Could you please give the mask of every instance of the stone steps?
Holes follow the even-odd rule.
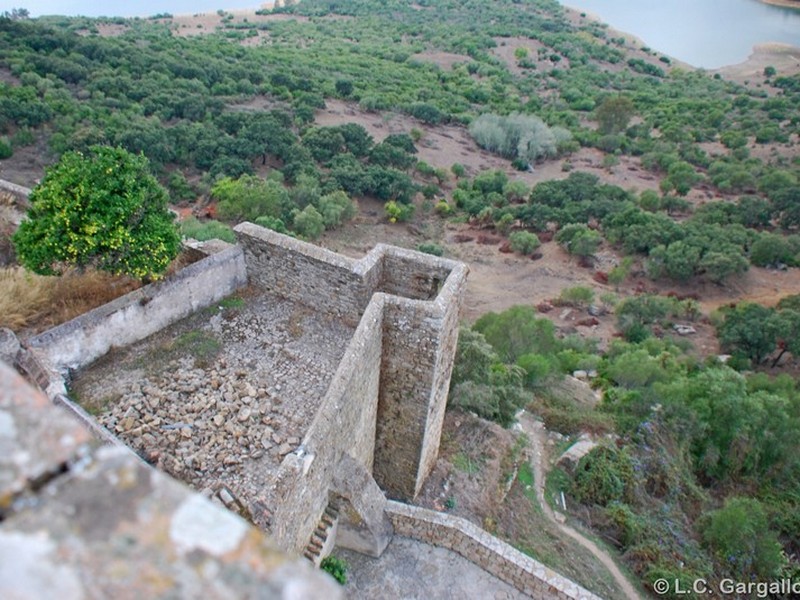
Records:
[[[321,556],[331,531],[338,519],[339,510],[330,503],[325,509],[315,530],[312,534],[308,544],[303,553],[304,557],[318,567],[323,557]]]

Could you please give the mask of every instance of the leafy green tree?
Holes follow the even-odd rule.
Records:
[[[150,173],[148,160],[142,155],[135,155],[121,148],[95,146],[88,153],[68,152],[63,155],[57,164],[47,169],[44,179],[32,192],[30,197],[31,207],[13,238],[19,260],[26,268],[41,274],[61,273],[65,266],[93,267],[114,273],[125,274],[142,279],[157,279],[166,269],[180,249],[180,236],[167,205],[168,193]]]
[[[353,218],[357,212],[357,208],[354,202],[342,191],[336,191],[321,197],[318,202],[317,207],[318,211],[322,215],[324,223],[326,229],[332,229],[337,227]]]
[[[655,279],[665,276],[678,281],[686,281],[694,275],[700,261],[701,249],[689,243],[678,240],[666,246],[658,246],[650,251],[647,267],[649,275]]]
[[[749,266],[747,259],[743,256],[738,248],[732,246],[726,251],[710,251],[704,254],[697,267],[708,276],[714,283],[720,283],[731,276],[743,274],[748,270]]]
[[[587,257],[593,255],[599,246],[602,239],[601,235],[596,231],[583,224],[575,223],[571,223],[561,228],[556,235],[555,239],[560,245],[566,249],[569,254],[582,257]]]
[[[287,190],[278,182],[264,179],[254,175],[245,175],[235,179],[225,177],[217,181],[212,188],[211,193],[212,197],[218,200],[218,214],[222,219],[230,221],[255,221],[258,217],[265,216],[280,218],[289,212],[291,204]]]
[[[513,251],[525,255],[532,255],[540,245],[539,239],[535,234],[525,231],[517,231],[510,234],[509,239],[510,246]]]
[[[547,319],[538,319],[534,308],[529,306],[515,306],[499,314],[491,312],[484,315],[475,322],[473,329],[478,332],[483,334],[485,338],[498,353],[502,360],[510,363],[515,362],[521,355],[530,353],[545,354],[554,352],[558,347],[558,343],[555,337],[555,328],[552,322]]]
[[[762,267],[776,266],[780,263],[789,264],[794,264],[794,258],[791,246],[784,236],[768,233],[762,233],[753,243],[750,250],[750,260],[754,265]]]
[[[318,239],[325,229],[325,224],[324,217],[311,205],[305,207],[302,211],[297,211],[294,216],[293,225],[293,230],[303,237],[312,241]]]
[[[742,302],[725,312],[724,320],[719,326],[717,331],[721,346],[727,351],[740,354],[750,359],[756,364],[760,364],[776,347],[778,331],[777,324],[773,318],[774,310],[752,302]]]
[[[335,89],[337,94],[342,97],[348,97],[352,94],[353,90],[353,85],[352,81],[343,79],[338,79],[335,84]]]
[[[635,112],[635,108],[631,99],[626,96],[619,95],[606,98],[597,108],[595,112],[595,117],[598,122],[600,132],[604,134],[612,134],[623,132],[633,116]]]
[[[786,562],[777,534],[770,529],[766,512],[762,504],[754,498],[734,497],[727,500],[724,507],[709,514],[703,533],[703,539],[715,554],[724,569],[740,581],[762,580],[766,581],[778,578]]]
[[[665,193],[674,190],[677,195],[682,196],[687,195],[694,185],[702,179],[693,166],[687,162],[679,160],[674,162],[668,167],[667,176],[661,181],[660,188]]]

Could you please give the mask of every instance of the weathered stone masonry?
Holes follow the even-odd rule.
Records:
[[[459,312],[467,270],[464,264],[378,244],[363,260],[350,259],[245,222],[235,228],[252,284],[337,319],[359,323],[316,417],[302,443],[300,451],[286,458],[277,477],[273,533],[285,547],[298,551],[304,547],[332,493],[339,495],[332,482],[341,460],[349,457],[359,462],[389,496],[410,501],[418,492],[437,456],[448,385],[454,356]],[[311,509],[298,512],[297,504]],[[346,532],[347,522],[339,524]]]
[[[247,283],[264,293],[264,298],[276,298],[311,310],[320,319],[343,323],[354,330],[331,381],[300,444],[283,459],[264,493],[270,510],[250,514],[258,525],[269,532],[280,549],[300,555],[326,511],[335,505],[339,516],[334,528],[337,544],[376,556],[383,551],[395,528],[398,533],[450,548],[534,597],[591,598],[590,594],[535,564],[475,526],[388,501],[386,497],[407,501],[415,498],[436,460],[457,339],[458,319],[468,269],[461,263],[380,244],[362,259],[354,260],[245,222],[236,228],[239,245],[199,261],[172,280],[140,290],[28,341],[19,362],[57,402],[68,407],[107,441],[119,442],[67,399],[61,375],[90,363],[116,345],[129,343],[214,302]]]

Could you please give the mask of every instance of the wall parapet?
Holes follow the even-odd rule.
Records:
[[[599,597],[555,572],[465,519],[389,500],[386,510],[396,534],[448,549],[457,553],[513,587],[537,600],[600,600]]]
[[[234,246],[189,265],[167,279],[145,286],[27,340],[26,347],[49,369],[62,373],[85,366],[107,353],[111,348],[125,346],[140,340],[228,295],[247,283],[243,254],[241,248]]]

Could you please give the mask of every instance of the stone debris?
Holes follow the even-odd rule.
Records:
[[[679,324],[673,324],[673,328],[678,334],[682,336],[694,334],[698,331],[691,325]]]
[[[251,298],[250,305],[229,314],[221,313],[222,318],[196,316],[176,325],[176,332],[166,334],[176,340],[187,327],[196,326],[203,338],[216,338],[224,350],[209,363],[192,357],[192,347],[163,365],[157,364],[143,378],[119,377],[110,382],[107,374],[92,375],[92,367],[75,379],[90,382],[80,394],[116,399],[105,404],[105,410],[97,416],[99,422],[137,452],[145,461],[199,489],[226,490],[244,507],[270,486],[270,478],[284,457],[298,448],[328,387],[353,330],[338,323],[315,318],[314,314],[272,297]],[[157,357],[158,342],[145,340],[136,351],[139,355]]]

